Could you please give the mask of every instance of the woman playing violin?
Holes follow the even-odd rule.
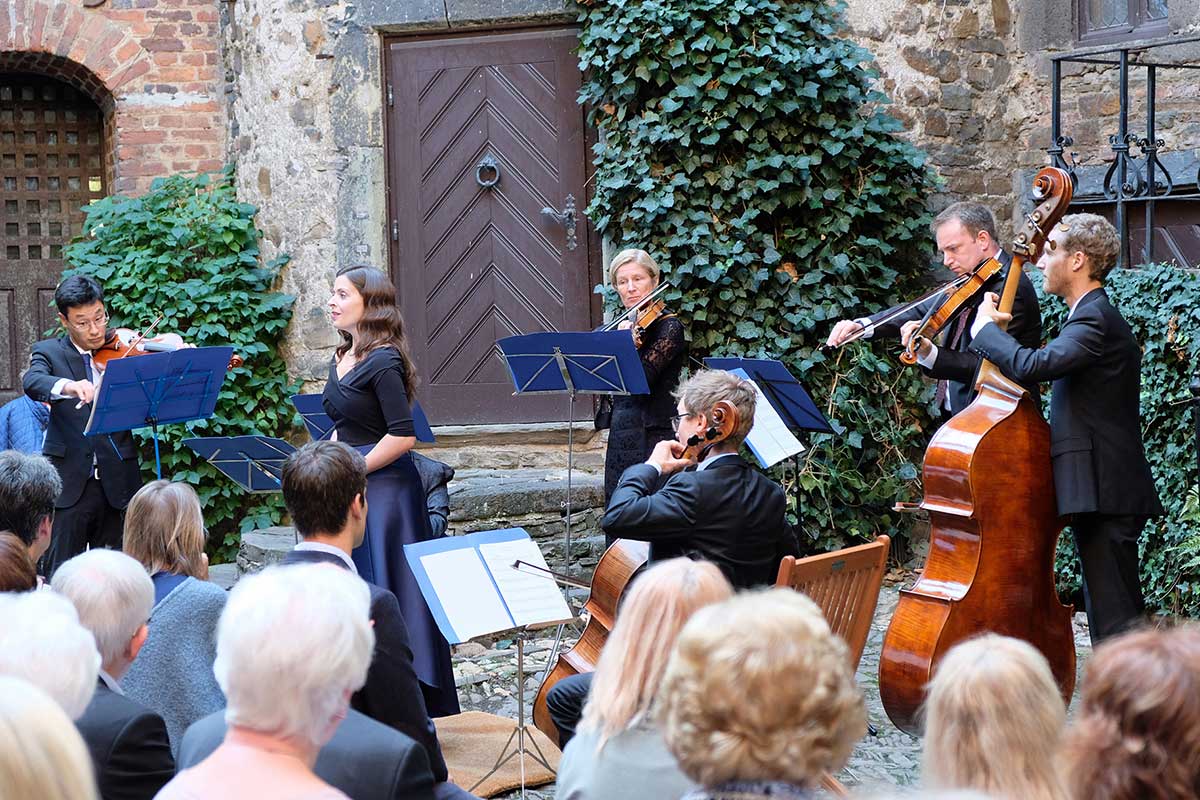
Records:
[[[687,358],[687,346],[683,324],[672,314],[663,312],[641,330],[634,313],[619,325],[619,329],[629,329],[634,336],[650,390],[648,395],[615,396],[605,463],[605,498],[606,505],[623,473],[629,466],[645,462],[657,442],[674,438],[670,420],[675,411],[672,391],[678,384],[682,368]],[[626,309],[635,309],[660,285],[660,269],[648,252],[638,249],[625,249],[614,257],[609,268],[609,277]]]

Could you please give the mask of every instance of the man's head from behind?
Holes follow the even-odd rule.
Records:
[[[677,388],[674,394],[678,402],[677,439],[683,444],[687,444],[687,438],[694,434],[704,437],[706,430],[720,424],[724,411],[717,408],[718,403],[727,403],[736,410],[737,423],[723,444],[722,449],[736,451],[743,441],[753,425],[758,393],[750,381],[723,370],[700,370]]]
[[[92,549],[61,564],[52,579],[52,587],[72,602],[84,627],[92,632],[101,655],[103,669],[116,680],[123,676],[146,640],[148,633],[147,623],[154,603],[154,584],[141,564],[131,557],[120,552],[106,549]]]
[[[319,441],[306,444],[290,455],[284,464],[282,472],[282,493],[296,530],[303,537],[335,537],[343,533],[350,533],[353,546],[361,544],[365,530],[366,516],[366,462],[362,455],[344,443],[329,441]]]
[[[55,502],[62,489],[61,480],[55,468],[46,458],[13,450],[0,451],[0,530],[10,530],[24,542],[35,563],[44,553],[50,544]]]
[[[80,622],[74,607],[69,600],[51,591],[33,591],[21,593],[0,593],[0,674],[24,678],[40,688],[56,700],[71,719],[77,719],[84,712],[94,693],[101,661],[93,636]]]

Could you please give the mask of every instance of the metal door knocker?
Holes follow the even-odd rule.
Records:
[[[479,186],[485,188],[489,188],[496,185],[500,178],[499,165],[492,156],[488,155],[483,158],[478,164],[476,168],[476,181]]]

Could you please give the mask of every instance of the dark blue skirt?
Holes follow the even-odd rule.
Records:
[[[411,456],[407,453],[391,464],[369,474],[367,481],[367,523],[363,544],[353,551],[352,556],[360,575],[369,582],[393,592],[398,599],[411,639],[416,674],[420,682],[430,716],[446,716],[460,712],[452,668],[449,645],[437,627],[404,556],[402,545],[432,539],[423,487]]]

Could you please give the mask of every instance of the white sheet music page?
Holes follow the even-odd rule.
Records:
[[[756,383],[750,381],[756,388],[757,399],[754,423],[745,441],[764,469],[805,450],[804,446],[787,427],[783,420]],[[734,373],[742,373],[745,378],[743,370],[735,370]]]
[[[564,620],[572,616],[561,590],[556,582],[549,577],[517,570],[511,565],[518,560],[546,569],[547,564],[537,544],[529,537],[512,541],[481,544],[479,549],[516,624],[520,626]]]
[[[474,548],[466,547],[421,556],[421,561],[449,623],[463,642],[477,636],[516,628],[488,574],[488,570]]]

